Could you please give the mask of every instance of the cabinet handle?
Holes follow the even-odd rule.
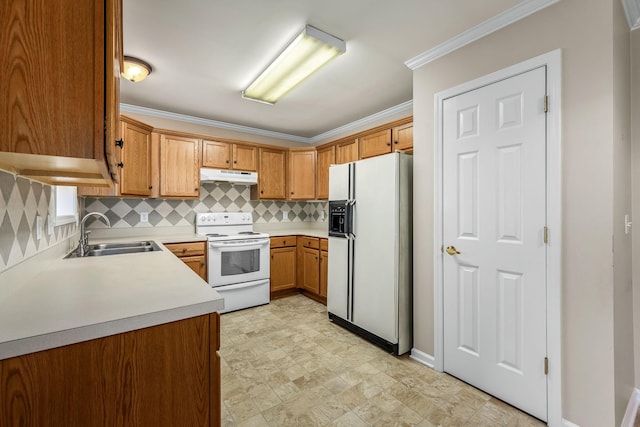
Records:
[[[117,166],[120,168],[123,168],[124,166],[123,162],[119,162],[118,164],[117,162]]]
[[[153,186],[150,185],[149,188],[149,190],[153,189]]]
[[[201,261],[200,265],[203,266],[205,265],[205,262],[203,261]]]
[[[229,160],[226,160],[227,165],[229,162]]]
[[[234,160],[234,164],[237,164],[237,160]]]
[[[265,191],[261,190],[260,193],[263,194],[264,192]]]
[[[286,245],[286,240],[283,240],[283,244]]]
[[[198,188],[194,188],[194,192],[197,192],[198,190]]]
[[[291,195],[294,195],[294,192],[291,192]]]
[[[274,259],[274,255],[271,255],[271,259]]]
[[[123,148],[123,146],[124,142],[122,138],[115,140],[115,146],[118,147]]]
[[[397,146],[398,142],[397,140],[393,142],[395,143],[393,144],[396,144]]]
[[[386,143],[387,146],[391,146],[391,143],[389,142]]]

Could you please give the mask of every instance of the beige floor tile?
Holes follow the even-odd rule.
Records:
[[[303,296],[295,296],[273,301],[268,305],[221,315],[221,336],[222,425],[250,427],[321,426],[408,426],[431,427],[435,426],[478,427],[488,426],[539,427],[545,424],[452,377],[421,365],[407,356],[394,357],[347,330],[328,321],[325,307]]]

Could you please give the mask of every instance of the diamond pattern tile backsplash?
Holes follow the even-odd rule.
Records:
[[[37,182],[0,170],[0,272],[5,269],[50,247],[72,236],[76,233],[77,228],[75,223],[54,227],[54,233],[48,236],[48,216],[51,208],[53,187],[48,185]],[[36,219],[38,215],[42,220],[42,236],[38,241],[36,231]]]
[[[254,223],[303,222],[316,221],[320,220],[320,212],[324,211],[326,218],[328,202],[250,201],[250,186],[227,183],[202,183],[200,199],[144,199],[122,198],[86,198],[84,215],[88,212],[99,212],[105,214],[109,219],[113,228],[150,227],[193,226],[196,213],[207,212],[226,212],[233,211],[252,212]],[[104,228],[105,224],[96,218],[87,220],[87,228]],[[148,213],[148,223],[140,222],[140,213]],[[284,211],[288,212],[288,218],[284,220],[283,215]]]

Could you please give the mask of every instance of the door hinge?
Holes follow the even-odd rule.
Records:
[[[543,232],[543,238],[544,244],[548,244],[548,227],[545,226]]]
[[[544,374],[547,375],[548,375],[548,359],[546,356],[544,359]]]
[[[546,114],[549,110],[548,96],[545,95],[544,97],[543,106],[544,111]]]

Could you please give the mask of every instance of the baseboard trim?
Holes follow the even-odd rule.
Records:
[[[628,404],[626,410],[625,415],[621,424],[621,427],[633,427],[638,410],[640,406],[640,390],[637,388],[635,388],[630,396]]]
[[[562,427],[580,427],[579,425],[571,422],[565,419],[562,419]]]
[[[435,360],[433,356],[423,352],[415,348],[411,348],[410,358],[416,361],[433,369]]]

